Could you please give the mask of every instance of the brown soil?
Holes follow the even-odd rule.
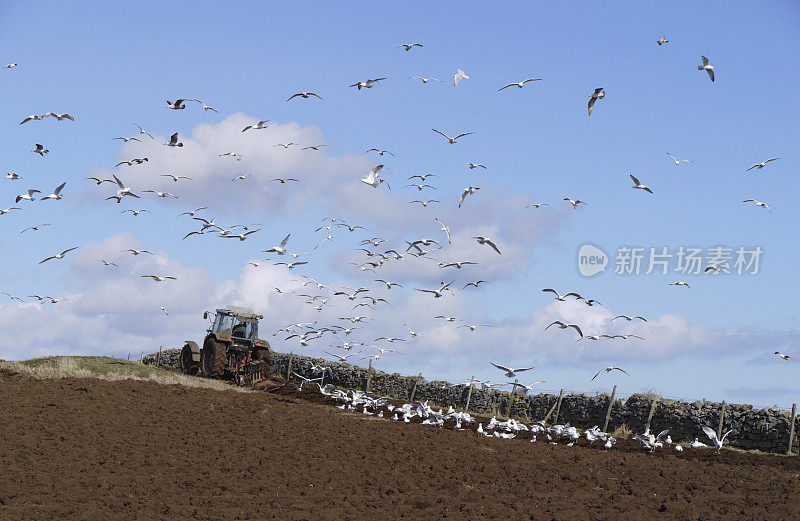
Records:
[[[80,519],[171,520],[194,519],[312,520],[455,519],[800,519],[800,458],[725,452],[716,455],[712,450],[645,453],[632,442],[621,442],[614,448],[552,446],[545,442],[529,443],[529,434],[513,440],[483,438],[468,432],[402,423],[333,408],[327,401],[305,387],[302,396],[288,387],[249,394],[170,386],[138,381],[40,380],[0,373],[0,519]]]

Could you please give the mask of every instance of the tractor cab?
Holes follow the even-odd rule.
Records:
[[[244,341],[251,342],[258,338],[258,319],[262,317],[256,314],[251,310],[245,308],[230,307],[216,310],[216,316],[208,332],[213,333],[220,337],[226,337],[240,341]]]

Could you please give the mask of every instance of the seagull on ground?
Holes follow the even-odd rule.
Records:
[[[614,370],[616,370],[626,374],[627,375],[629,375],[626,371],[619,367],[612,366],[608,366],[598,371],[591,380],[593,380],[604,371],[608,373]]]
[[[776,157],[777,158],[771,158],[766,160],[766,161],[752,165],[751,167],[746,170],[749,171],[753,169],[762,169],[770,162],[781,159]]]
[[[676,158],[676,157],[671,154],[667,152],[667,155],[671,157],[673,160],[675,165],[678,166],[683,162],[693,162],[695,161],[682,159],[680,160]]]
[[[714,81],[714,73],[715,67],[710,64],[710,60],[705,56],[701,56],[702,61],[702,65],[698,65],[698,70],[705,70],[713,83]]]
[[[509,87],[516,86],[521,89],[527,82],[537,81],[541,81],[541,78],[530,78],[519,82],[511,83],[510,83],[499,89],[497,91],[501,91]]]
[[[441,135],[446,138],[449,142],[451,144],[455,144],[457,139],[461,138],[461,137],[473,134],[473,132],[462,133],[455,136],[456,137],[451,137],[444,133],[435,129],[431,129],[435,132]]]
[[[44,148],[43,145],[39,144],[35,144],[35,148],[30,151],[37,153],[41,156],[45,156],[43,155],[49,153],[49,150]]]
[[[499,369],[505,372],[505,376],[509,378],[513,378],[517,376],[517,373],[533,369],[535,367],[521,368],[512,368],[490,362],[490,364]]]
[[[717,434],[711,427],[707,426],[703,426],[701,427],[705,434],[709,437],[717,451],[719,453],[724,443],[725,439],[730,433],[735,431],[733,429],[728,431],[723,435],[721,439],[717,439]]]
[[[68,249],[67,249],[56,255],[48,257],[39,262],[39,264],[41,264],[49,260],[54,259],[59,259],[57,260],[63,259],[65,255],[69,252],[74,250],[78,248],[77,247],[73,247]]]
[[[591,115],[593,108],[595,104],[598,99],[603,99],[605,96],[605,92],[603,88],[596,88],[593,93],[590,94],[590,99],[588,103],[588,115]]]
[[[456,74],[454,76],[454,86],[458,86],[458,85],[462,79],[469,79],[470,77],[464,73],[464,71],[460,69],[458,69]]]
[[[637,178],[632,175],[629,174],[629,176],[633,182],[634,183],[633,188],[636,189],[641,189],[653,194],[652,190],[648,187],[640,183],[640,182]]]
[[[487,245],[493,249],[499,254],[501,254],[501,253],[498,248],[492,240],[488,238],[480,236],[475,236],[472,238],[476,239],[477,243],[481,245]]]

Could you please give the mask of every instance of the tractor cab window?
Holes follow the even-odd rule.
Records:
[[[232,331],[232,336],[240,338],[252,339],[257,337],[256,323],[252,321],[243,321],[236,319]]]
[[[226,334],[230,334],[233,326],[234,320],[232,316],[228,315],[218,315],[217,320],[215,324],[215,332]]]

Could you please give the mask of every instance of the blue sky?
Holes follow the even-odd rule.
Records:
[[[486,359],[517,365],[537,364],[535,380],[548,380],[546,388],[594,391],[620,384],[623,394],[653,387],[668,395],[787,405],[795,401],[797,366],[769,356],[772,351],[797,352],[796,204],[797,118],[795,57],[800,46],[800,8],[790,2],[674,3],[631,9],[629,3],[579,3],[567,9],[556,4],[509,3],[502,9],[475,2],[306,4],[240,3],[235,9],[201,1],[186,9],[86,3],[80,7],[42,2],[0,7],[0,61],[20,66],[0,71],[5,101],[0,108],[4,172],[18,172],[24,179],[0,183],[3,209],[28,187],[47,192],[66,180],[65,199],[19,204],[24,210],[0,216],[3,265],[0,288],[15,295],[48,294],[70,299],[54,306],[4,301],[0,358],[18,358],[50,352],[126,354],[201,336],[204,308],[236,302],[264,312],[270,330],[316,312],[298,297],[283,301],[266,293],[277,280],[292,286],[301,273],[335,285],[356,287],[390,274],[405,286],[389,312],[377,311],[364,336],[402,335],[398,317],[417,323],[424,334],[399,356],[382,358],[377,367],[435,377],[500,379]],[[613,255],[618,247],[762,247],[759,275],[579,276],[576,251],[587,242]],[[385,266],[372,278],[349,266],[359,239],[380,234],[398,244],[424,236],[443,237],[432,217],[440,217],[465,238],[437,256],[446,260],[478,260],[479,265],[459,272]],[[340,232],[291,275],[267,265],[255,277],[244,264],[291,232],[294,251],[308,251],[325,236],[312,232],[328,214],[368,227],[368,232]],[[583,342],[538,326],[571,315],[598,334],[610,327],[603,313],[644,314],[649,320],[645,343]],[[178,212],[204,205],[224,223],[263,223],[262,230],[243,242],[204,237],[179,240],[195,226]],[[105,201],[109,187],[96,188],[85,176],[115,173],[139,191],[151,187],[176,193],[178,200]],[[423,209],[406,202],[426,193],[403,187],[407,176],[432,172],[442,206]],[[118,255],[127,246],[157,251],[157,259],[125,259],[118,272],[103,270],[96,256]],[[602,310],[552,302],[544,287],[577,292],[603,302]],[[459,294],[434,301],[409,289],[434,286],[444,276],[459,279]],[[330,144],[316,156],[271,147],[285,137]],[[438,312],[496,326],[471,333],[432,320]],[[373,190],[357,181],[380,160],[393,190]],[[139,276],[158,268],[182,273],[176,284],[153,286]],[[496,259],[468,240],[471,234],[491,234],[505,253]],[[183,112],[165,109],[164,99],[199,98],[220,111],[216,115],[191,102]],[[74,114],[77,122],[35,121],[19,125],[24,116],[52,111]],[[134,121],[156,135],[156,141],[122,145],[112,137],[135,135]],[[603,365],[623,365],[632,377],[588,380]],[[256,137],[240,128],[258,119],[270,119],[275,127]],[[590,117],[585,114],[589,93],[598,86],[607,90]],[[346,86],[363,79],[386,76],[376,88],[360,92]],[[319,320],[335,324],[344,303],[337,297]],[[268,180],[277,175],[301,177],[301,187],[277,187]],[[430,130],[473,133],[452,146]],[[697,67],[703,54],[718,68],[714,84]],[[143,167],[113,167],[141,152],[152,160]],[[74,245],[82,248],[59,263],[38,261]],[[196,176],[191,185],[158,179],[165,172]],[[176,130],[187,145],[175,151],[160,145]],[[324,100],[284,100],[302,89],[318,92]],[[654,189],[654,195],[630,189],[629,173]],[[461,190],[470,184],[482,189],[456,209]],[[491,281],[478,291],[460,290],[464,283],[481,277]],[[750,197],[770,203],[775,214],[741,203]],[[245,153],[241,164],[215,157],[228,150]],[[500,86],[530,77],[544,80],[498,92]],[[390,149],[397,157],[364,155],[371,147]],[[459,67],[471,76],[455,88],[451,78]],[[566,195],[590,203],[573,211],[563,199]],[[51,151],[44,159],[28,150],[42,142]],[[744,171],[769,157],[781,157],[762,170]],[[695,161],[676,168],[665,152]],[[230,177],[250,173],[249,185],[231,185]],[[408,76],[439,77],[443,82],[423,85]],[[398,44],[417,41],[425,46],[405,53]],[[39,222],[52,224],[40,232],[18,232]],[[149,209],[139,217],[119,213],[128,207]],[[278,351],[299,347],[271,336]],[[327,339],[307,349],[310,355],[329,348]],[[466,161],[484,163],[488,170],[468,171]],[[666,286],[678,278],[689,281],[691,289]],[[523,208],[534,200],[552,205],[538,209]],[[660,47],[653,42],[664,33],[671,42]]]

